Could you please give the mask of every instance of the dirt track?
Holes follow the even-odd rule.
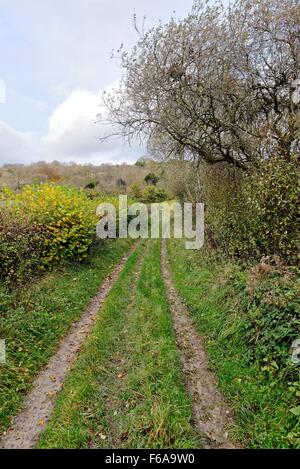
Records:
[[[11,427],[7,433],[3,435],[0,441],[0,447],[8,449],[12,448],[19,449],[24,449],[33,448],[40,435],[45,428],[53,409],[56,395],[62,388],[65,378],[75,359],[83,343],[87,337],[94,323],[97,314],[103,303],[117,279],[127,260],[135,247],[122,258],[122,259],[103,283],[98,293],[92,300],[83,314],[80,320],[73,324],[69,333],[61,342],[57,352],[50,360],[47,366],[38,376],[33,383],[33,387],[26,398],[21,412],[13,418]]]
[[[192,404],[194,423],[204,444],[204,448],[233,448],[237,447],[228,439],[228,429],[233,423],[230,409],[221,394],[217,388],[217,383],[214,374],[210,371],[205,351],[201,339],[196,331],[188,309],[174,288],[167,260],[166,247],[165,241],[163,239],[161,250],[161,267],[166,286],[168,299],[172,316],[176,339],[181,358],[181,365],[185,378],[186,386],[190,396]]]
[[[187,389],[191,399],[194,424],[205,448],[235,448],[240,446],[235,444],[228,438],[228,428],[234,424],[229,407],[217,387],[215,376],[209,368],[205,350],[200,337],[196,331],[188,309],[174,288],[167,260],[166,243],[164,239],[161,244],[161,270],[166,286],[166,290],[176,336],[176,342],[180,352],[182,370],[184,375]],[[89,334],[99,310],[117,279],[127,260],[134,249],[127,253],[106,279],[100,289],[83,314],[81,319],[74,323],[67,337],[61,341],[58,351],[50,360],[47,366],[39,375],[33,383],[32,391],[26,397],[22,411],[14,418],[10,430],[0,439],[0,447],[22,449],[33,448],[45,428],[53,410],[56,397],[62,388],[67,374],[75,360],[82,345]]]

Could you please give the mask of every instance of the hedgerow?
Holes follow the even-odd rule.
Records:
[[[243,258],[250,257],[259,257],[267,255],[278,255],[292,264],[299,263],[299,244],[300,240],[299,233],[300,211],[299,195],[300,191],[299,163],[295,158],[288,161],[283,158],[272,158],[261,163],[259,167],[245,175],[236,194],[231,198],[231,202],[222,221],[222,228],[221,237],[223,244],[228,252]]]
[[[39,271],[44,269],[44,263],[41,255],[44,249],[44,244],[46,233],[43,229],[42,225],[36,223],[32,223],[27,220],[23,219],[12,218],[10,213],[2,209],[0,212],[0,280],[16,281],[30,275],[35,271]]]
[[[28,185],[18,192],[7,189],[2,192],[0,200],[0,255],[1,271],[0,276],[1,280],[6,279],[13,282],[22,280],[27,276],[37,270],[45,269],[55,262],[67,260],[82,261],[88,257],[89,251],[95,239],[95,227],[97,222],[96,207],[105,198],[91,199],[85,192],[72,187],[67,187],[51,184],[41,184],[39,185]],[[110,202],[116,203],[116,199],[110,198]]]

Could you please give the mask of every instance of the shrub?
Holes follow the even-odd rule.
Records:
[[[15,283],[31,275],[33,271],[44,270],[44,262],[42,255],[44,248],[44,243],[46,239],[46,232],[43,228],[43,226],[36,223],[32,223],[25,219],[21,220],[11,218],[5,210],[0,211],[0,263],[1,267],[0,274],[0,280]]]
[[[0,253],[2,277],[18,279],[27,272],[37,267],[45,267],[53,262],[68,259],[84,260],[87,256],[95,236],[96,215],[95,210],[98,201],[90,200],[85,193],[74,188],[58,186],[51,184],[25,186],[20,192],[5,190],[2,194]]]
[[[144,180],[147,185],[156,185],[158,183],[159,179],[159,177],[152,172],[150,172],[145,176]]]
[[[128,191],[129,195],[134,199],[135,199],[139,200],[142,196],[143,188],[141,183],[137,181],[135,181],[129,186]]]
[[[237,194],[233,200],[223,225],[223,241],[227,249],[231,253],[243,256],[279,255],[293,263],[299,261],[299,199],[300,187],[299,166],[296,160],[287,161],[282,158],[274,158],[262,163],[259,168],[245,177]]]
[[[92,180],[91,182],[87,183],[84,187],[84,189],[95,189],[96,187],[99,183],[98,181],[93,182]]]
[[[246,293],[242,303],[244,314],[248,320],[248,326],[245,337],[249,345],[249,353],[248,357],[251,361],[255,360],[261,364],[263,371],[274,373],[283,368],[286,378],[297,378],[300,369],[291,362],[291,343],[299,337],[300,321],[300,293],[299,272],[296,267],[287,269],[279,265],[272,266],[264,262],[262,262],[252,268],[248,275]]]
[[[74,188],[60,186],[56,186],[51,184],[42,184],[40,185],[25,186],[21,192],[15,194],[10,198],[11,208],[15,211],[15,215],[19,217],[30,217],[31,221],[42,225],[47,234],[45,241],[45,250],[44,254],[48,261],[59,260],[65,258],[76,258],[80,261],[85,257],[92,242],[95,229],[96,218],[94,206],[96,205],[87,197],[85,193]]]
[[[167,197],[166,192],[162,189],[161,189],[154,185],[149,185],[143,189],[141,196],[141,201],[147,203],[156,203],[165,201]]]

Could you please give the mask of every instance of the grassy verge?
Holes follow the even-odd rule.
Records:
[[[73,322],[78,319],[89,301],[97,292],[101,283],[115,265],[129,248],[130,242],[123,240],[114,240],[97,247],[89,263],[81,264],[72,264],[48,274],[22,289],[9,293],[0,287],[0,338],[6,339],[7,357],[7,363],[0,366],[0,431],[4,431],[9,424],[11,416],[16,413],[22,402],[23,397],[30,387],[34,377],[55,351],[60,338],[65,335]]]
[[[159,241],[149,241],[145,252],[143,246],[131,257],[109,295],[93,330],[75,366],[69,375],[63,391],[59,397],[51,420],[39,443],[40,448],[85,448],[90,447],[103,448],[190,448],[198,445],[194,430],[191,425],[191,408],[183,383],[179,365],[179,358],[174,338],[163,282],[160,271],[160,248]]]
[[[245,447],[262,448],[300,448],[300,391],[299,366],[290,364],[290,343],[299,333],[299,282],[297,288],[297,277],[290,273],[274,272],[267,275],[254,269],[250,277],[246,269],[233,263],[222,261],[204,252],[186,251],[181,241],[171,240],[168,244],[168,253],[176,287],[188,304],[196,326],[204,339],[210,360],[218,376],[220,388],[228,399],[234,411],[239,425],[237,437],[241,440]]]

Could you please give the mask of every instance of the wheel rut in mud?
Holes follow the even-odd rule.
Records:
[[[11,428],[2,437],[0,441],[0,448],[13,449],[24,449],[33,448],[39,437],[45,428],[53,410],[56,396],[62,388],[67,374],[75,360],[85,340],[89,334],[98,313],[128,259],[137,246],[135,245],[121,260],[107,277],[100,288],[98,293],[91,301],[80,319],[72,325],[68,335],[60,342],[57,352],[50,360],[45,368],[37,377],[34,381],[31,390],[25,399],[22,409],[12,420]]]
[[[203,442],[205,448],[233,448],[240,447],[228,439],[228,430],[233,424],[233,419],[229,408],[225,400],[218,389],[216,379],[209,367],[208,361],[204,347],[191,318],[189,310],[187,306],[174,288],[172,278],[167,259],[166,244],[165,240],[162,240],[161,249],[161,268],[166,287],[166,291],[168,299],[176,337],[176,342],[180,352],[181,367],[184,375],[187,389],[191,399],[194,423]]]

